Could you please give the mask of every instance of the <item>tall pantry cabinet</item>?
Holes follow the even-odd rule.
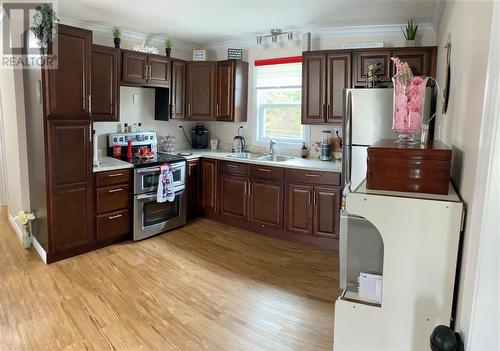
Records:
[[[58,36],[57,69],[27,70],[24,74],[26,118],[31,210],[35,212],[37,218],[33,227],[33,234],[47,254],[46,262],[52,262],[87,250],[93,239],[92,135],[90,86],[91,72],[92,32],[90,31],[58,24]]]

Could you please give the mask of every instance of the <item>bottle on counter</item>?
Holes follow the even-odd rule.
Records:
[[[142,123],[140,122],[138,123],[137,124],[137,132],[142,132]]]
[[[129,131],[128,128],[128,123],[124,123],[123,126],[123,128],[122,132],[127,133]]]
[[[306,146],[305,142],[303,142],[303,145],[301,149],[301,157],[303,158],[307,158],[308,156],[309,151],[307,147]]]

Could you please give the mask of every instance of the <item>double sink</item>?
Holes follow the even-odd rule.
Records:
[[[231,154],[227,156],[231,158],[242,159],[251,159],[261,161],[279,162],[283,162],[297,158],[292,156],[276,155],[268,155],[249,153],[234,153],[236,154]]]

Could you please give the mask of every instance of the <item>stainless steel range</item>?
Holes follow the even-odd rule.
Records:
[[[186,204],[185,185],[186,163],[185,158],[174,155],[156,153],[157,146],[156,132],[141,132],[137,133],[114,133],[108,135],[108,155],[112,156],[114,147],[121,146],[121,158],[134,164],[133,207],[133,240],[139,240],[182,226],[186,224]],[[160,166],[166,163],[170,164],[173,171],[175,199],[171,202],[158,203],[156,200]],[[139,147],[146,147],[155,152],[155,157],[148,159],[134,157],[128,161],[126,154],[129,140],[132,145],[132,154],[135,155]]]

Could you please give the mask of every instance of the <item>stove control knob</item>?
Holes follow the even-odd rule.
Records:
[[[116,138],[115,136],[113,139],[114,142],[117,142],[118,140],[117,136]]]

